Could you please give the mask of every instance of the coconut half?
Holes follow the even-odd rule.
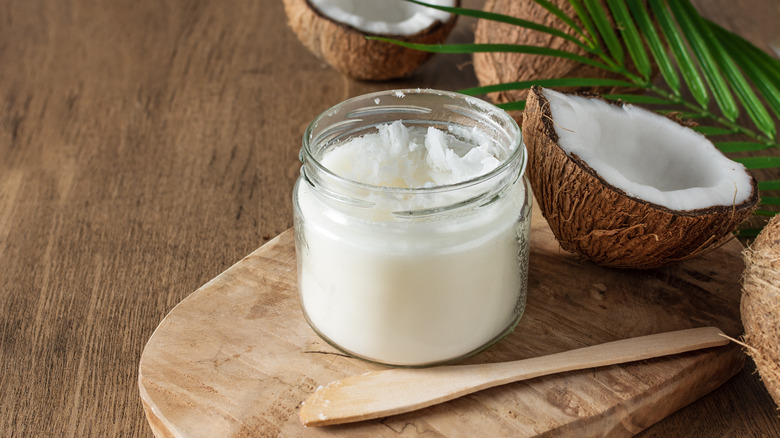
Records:
[[[751,215],[758,201],[756,182],[742,165],[727,158],[705,137],[665,117],[632,105],[608,102],[599,98],[578,96],[535,87],[529,93],[522,123],[524,140],[529,150],[529,175],[534,193],[553,232],[563,248],[577,253],[599,265],[626,268],[653,268],[701,254],[729,240],[737,226]]]
[[[778,407],[780,407],[780,215],[776,215],[768,223],[749,248],[744,251],[743,255],[746,265],[743,277],[743,292],[741,300],[741,317],[745,331],[744,341],[749,346],[747,351],[753,358],[762,380]]]
[[[454,26],[457,16],[445,12],[401,0],[283,0],[289,25],[302,43],[316,56],[326,62],[345,75],[358,79],[369,80],[385,80],[407,76],[433,54],[409,49],[381,41],[367,40],[365,36],[384,36],[408,42],[429,44],[444,42]],[[443,6],[457,6],[457,0],[426,0],[426,3]]]

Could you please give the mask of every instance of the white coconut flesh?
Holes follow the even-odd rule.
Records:
[[[559,145],[569,157],[576,155],[595,171],[601,179],[629,196],[675,211],[687,211],[705,209],[712,207],[740,205],[752,195],[752,179],[743,166],[727,158],[704,136],[663,116],[632,105],[613,105],[602,100],[564,94],[546,89],[542,91],[549,104]]]
[[[350,26],[366,33],[382,35],[397,35],[408,36],[417,34],[428,28],[436,22],[445,22],[450,19],[452,14],[401,0],[309,0],[310,4],[323,15],[333,20]],[[455,6],[455,0],[428,0],[424,3],[442,6]]]

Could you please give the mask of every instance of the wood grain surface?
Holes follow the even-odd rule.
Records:
[[[320,385],[385,367],[348,357],[321,340],[303,318],[297,291],[293,231],[287,231],[204,285],[176,306],[159,325],[142,353],[139,368],[139,388],[146,415],[157,437],[308,436],[403,436],[411,430],[428,437],[531,436],[625,437],[634,435],[721,385],[742,368],[745,356],[737,345],[607,367],[571,372],[493,388],[415,412],[350,425],[304,429],[299,420],[300,404]],[[737,240],[702,257],[673,267],[643,272],[611,270],[580,262],[575,256],[563,253],[537,207],[532,221],[528,303],[522,319],[513,332],[490,349],[461,363],[493,363],[532,358],[622,339],[697,327],[716,326],[733,338],[741,333],[739,318],[739,273],[744,269]]]
[[[165,315],[192,291],[292,225],[291,190],[299,168],[297,157],[302,131],[314,115],[345,98],[379,89],[424,86],[454,90],[476,84],[467,56],[437,56],[407,80],[376,84],[347,80],[309,54],[286,27],[281,2],[273,0],[0,0],[0,315],[0,436],[149,437],[153,434],[144,416],[137,385],[138,363],[144,345]],[[741,373],[716,391],[646,431],[644,436],[780,436],[780,419],[750,363]],[[767,42],[778,37],[779,2],[772,0],[700,0],[695,3],[704,14],[768,50]],[[470,41],[472,23],[462,19],[450,41]]]

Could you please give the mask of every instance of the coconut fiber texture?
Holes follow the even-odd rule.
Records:
[[[307,0],[283,0],[289,26],[307,49],[340,72],[355,79],[368,80],[386,80],[408,76],[419,66],[430,57],[432,53],[408,49],[389,43],[366,39],[367,34],[347,25],[334,21],[318,12]],[[411,36],[378,35],[409,42],[429,44],[444,42],[457,21],[455,14],[446,23],[436,22],[426,29]]]
[[[575,155],[569,157],[558,144],[550,107],[540,88],[535,86],[528,96],[522,124],[524,140],[529,151],[528,172],[532,187],[541,209],[560,245],[565,249],[603,266],[623,268],[653,268],[696,256],[716,247],[733,237],[732,233],[741,222],[750,216],[757,202],[757,188],[753,180],[753,194],[743,204],[732,206],[720,206],[694,211],[675,211],[627,196],[624,192],[602,180],[588,164]]]
[[[743,293],[741,301],[741,316],[745,332],[745,343],[750,346],[747,351],[753,358],[763,382],[776,403],[780,408],[780,214],[772,218],[753,243],[743,254],[746,266],[743,278]]]

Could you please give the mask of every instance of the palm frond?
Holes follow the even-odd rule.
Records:
[[[587,34],[593,40],[591,40],[594,44],[592,49],[600,51],[600,47],[598,45],[599,38],[598,33],[592,19],[585,9],[581,2],[578,0],[569,0],[569,2],[572,6],[577,14],[577,18],[582,22]]]
[[[774,124],[766,108],[758,98],[730,55],[721,44],[717,44],[714,33],[704,20],[700,19],[691,5],[686,0],[687,7],[692,10],[687,13],[695,22],[707,45],[717,62],[716,66],[720,68],[730,84],[742,105],[751,119],[760,130],[774,138],[776,132]]]
[[[591,47],[596,44],[588,39],[588,37],[580,26],[576,22],[573,18],[567,15],[558,7],[552,3],[548,0],[533,0],[538,4],[560,20],[586,40]]]
[[[763,169],[776,168],[780,167],[780,156],[753,156],[749,157],[741,157],[733,158],[733,160],[742,164],[749,169]]]
[[[391,38],[370,36],[372,37],[365,37],[368,39],[389,42],[403,47],[435,53],[456,53],[460,54],[473,53],[503,52],[533,54],[549,56],[572,60],[580,63],[603,69],[610,69],[607,65],[595,60],[573,53],[562,50],[530,45],[502,44],[429,44],[413,43],[395,40]]]
[[[527,103],[523,100],[524,101],[518,101],[514,102],[504,103],[497,104],[498,107],[506,111],[521,111],[525,109],[525,104]]]
[[[780,117],[780,64],[776,64],[772,58],[768,58],[766,54],[758,50],[748,42],[730,33],[716,24],[709,22],[708,26],[717,40],[718,44],[734,62],[748,77],[752,83],[762,94],[768,104],[774,112],[776,117]]]
[[[692,128],[696,131],[702,134],[707,136],[728,135],[734,134],[737,132],[733,129],[725,128],[714,126],[706,126],[700,125]]]
[[[620,100],[632,104],[643,104],[666,105],[672,105],[673,103],[671,100],[661,97],[651,95],[631,94],[606,94],[602,97],[613,100]]]
[[[608,0],[608,4],[615,20],[615,25],[619,29],[624,42],[635,66],[644,79],[649,81],[652,71],[652,67],[639,32],[631,17],[630,13],[624,1],[620,0]]]
[[[780,180],[770,180],[768,181],[762,181],[758,183],[759,189],[765,191],[780,191]]]
[[[698,63],[701,72],[710,91],[724,116],[731,121],[735,121],[739,114],[739,110],[726,82],[704,37],[699,30],[697,13],[686,7],[688,0],[679,0],[668,3],[680,30]]]
[[[762,197],[761,202],[762,205],[767,206],[780,206],[780,197]]]
[[[634,85],[630,82],[621,80],[600,78],[551,78],[549,79],[543,79],[505,83],[494,85],[477,87],[461,90],[461,93],[472,95],[477,95],[510,90],[520,90],[527,89],[534,85],[538,85],[544,87],[601,87],[605,86],[612,87],[630,87]]]
[[[681,74],[694,98],[701,108],[708,109],[709,97],[702,76],[698,73],[696,65],[687,49],[683,35],[678,30],[676,23],[672,17],[665,2],[657,1],[651,1],[650,4],[670,49],[675,58]]]
[[[728,154],[740,152],[754,152],[766,149],[772,147],[769,145],[755,142],[739,141],[724,141],[722,142],[714,142],[714,144],[719,150],[725,154]]]
[[[607,17],[607,13],[602,6],[599,0],[585,0],[585,5],[590,15],[595,26],[594,34],[597,30],[607,47],[616,64],[620,66],[624,66],[624,54],[623,47],[614,30],[612,25]]]
[[[681,87],[679,76],[658,33],[642,0],[628,0],[626,1],[638,28],[644,37],[649,49],[652,54],[657,66],[667,85],[677,97],[680,95]]]
[[[748,229],[744,229],[738,230],[737,236],[744,238],[755,238],[760,233],[761,229],[755,228],[750,228]]]

